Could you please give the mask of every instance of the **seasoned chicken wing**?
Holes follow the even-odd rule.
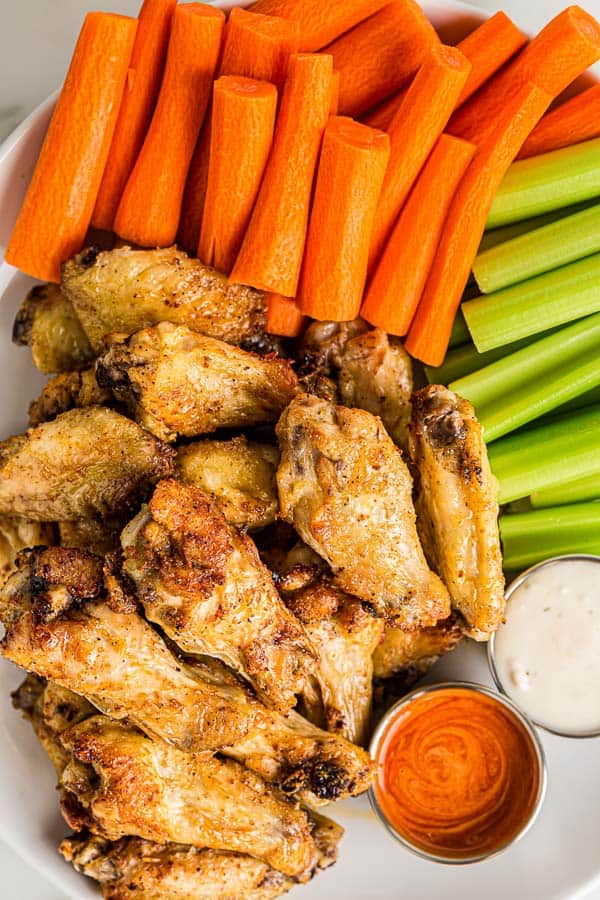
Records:
[[[261,357],[220,341],[193,332],[185,326],[177,326],[166,322],[139,332],[126,340],[115,341],[107,353],[98,360],[96,374],[100,385],[111,389],[138,422],[158,437],[171,442],[179,436],[192,437],[227,427],[241,427],[275,421],[297,391],[297,380],[288,362],[282,359]]]
[[[262,528],[274,522],[278,509],[278,502],[275,476],[279,458],[279,450],[271,445],[248,441],[244,435],[230,440],[201,440],[179,447],[177,451],[176,472],[183,481],[201,488],[216,501],[228,522],[239,527]]]
[[[54,284],[36,285],[27,295],[16,317],[13,328],[13,341],[17,344],[30,347],[34,364],[42,373],[51,374],[87,368],[95,355],[70,301],[65,296],[58,285]]]
[[[262,701],[284,712],[294,706],[315,662],[315,655],[301,625],[283,603],[251,539],[228,524],[216,503],[199,488],[164,479],[157,487],[149,503],[124,530],[122,535],[123,571],[132,579],[149,620],[157,624],[186,653],[216,656],[243,676],[253,685]]]
[[[88,248],[63,265],[62,289],[71,302],[96,353],[101,352],[104,335],[113,332],[132,333],[164,321],[187,325],[190,329],[237,345],[264,332],[265,319],[265,303],[263,294],[247,286],[229,283],[226,276],[190,257],[176,247],[148,250],[126,247],[102,252],[97,248]]]
[[[365,411],[332,405],[314,396],[300,395],[287,408],[279,420],[277,431],[282,455],[277,477],[281,512],[283,517],[294,525],[303,540],[324,558],[332,568],[336,582],[342,589],[372,604],[378,613],[406,629],[432,625],[449,615],[450,603],[447,591],[438,577],[428,567],[418,538],[412,501],[412,481],[399,451],[385,431],[379,419]]]
[[[138,504],[140,497],[152,482],[172,471],[174,454],[171,449],[125,417],[101,406],[68,411],[49,422],[0,443],[0,515],[21,516],[36,521],[62,521],[125,514]]]
[[[442,655],[454,649],[462,638],[463,630],[461,623],[452,615],[433,626],[408,632],[392,627],[386,627],[382,641],[375,650],[373,656],[374,676],[379,679],[386,679],[398,676],[407,680],[413,673],[415,679],[426,672],[433,663]]]
[[[94,369],[90,368],[80,371],[66,372],[55,376],[46,383],[39,397],[31,402],[29,408],[29,425],[33,427],[56,418],[59,414],[75,408],[83,408],[93,406],[114,405],[113,393],[99,386],[96,380]]]
[[[363,744],[367,741],[370,726],[373,670],[372,655],[383,636],[384,622],[371,614],[364,604],[337,588],[318,570],[298,565],[279,581],[279,588],[286,603],[302,623],[318,655],[318,663],[314,669],[313,680],[316,684],[316,703],[306,696],[308,719],[332,732],[338,733],[354,743]]]
[[[448,587],[453,606],[466,620],[469,635],[477,640],[487,640],[503,621],[505,603],[501,551],[498,524],[498,484],[490,469],[481,427],[470,403],[442,386],[431,385],[414,393],[409,448],[411,461],[416,473],[416,503],[418,526],[427,558]]]
[[[63,547],[81,549],[100,555],[111,553],[120,548],[120,535],[124,523],[118,519],[111,518],[95,519],[88,518],[69,521],[58,522],[59,545]],[[35,546],[31,544],[27,546]]]
[[[42,545],[51,545],[55,543],[55,531],[52,525],[8,516],[0,516],[0,586],[15,569],[15,560],[18,553],[24,548]]]

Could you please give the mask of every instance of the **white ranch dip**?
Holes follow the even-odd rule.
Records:
[[[506,621],[494,637],[494,658],[497,675],[505,691],[522,710],[536,723],[558,732],[574,735],[600,730],[600,559],[571,558],[549,563],[535,570],[513,591],[507,604]]]

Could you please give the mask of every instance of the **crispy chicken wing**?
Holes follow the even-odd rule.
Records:
[[[442,655],[454,649],[460,641],[464,630],[455,616],[450,616],[435,625],[410,632],[391,627],[386,627],[382,641],[373,653],[374,676],[379,679],[385,679],[397,676],[405,677],[413,670],[416,678],[424,674],[433,662]]]
[[[179,436],[192,437],[227,427],[241,427],[275,421],[297,391],[297,380],[288,362],[282,359],[261,357],[220,341],[192,332],[189,328],[165,322],[137,333],[127,340],[115,341],[107,353],[98,360],[96,374],[101,386],[111,388],[116,398],[128,408],[135,419],[158,437],[172,442]]]
[[[0,516],[0,586],[15,569],[15,560],[18,553],[24,548],[42,545],[50,545],[55,543],[55,531],[52,525],[8,516]]]
[[[96,248],[87,249],[63,265],[62,288],[71,302],[96,353],[101,352],[104,335],[112,332],[133,333],[163,321],[184,324],[191,329],[221,340],[236,344],[264,333],[265,305],[263,294],[247,286],[229,283],[226,276],[190,257],[176,247],[148,250],[126,247],[102,252]]]
[[[228,440],[201,440],[179,447],[177,453],[176,472],[183,481],[201,488],[216,501],[228,522],[239,527],[262,528],[274,522],[278,509],[277,491],[275,478],[279,457],[278,449],[271,445],[248,441],[244,435]]]
[[[88,518],[69,521],[58,522],[59,545],[63,547],[81,549],[100,555],[111,553],[120,547],[120,535],[124,523],[118,519],[111,518],[95,519]]]
[[[374,617],[364,604],[337,588],[318,570],[298,565],[279,581],[279,588],[286,603],[302,623],[318,655],[318,662],[312,678],[316,685],[316,705],[312,705],[308,697],[307,714],[309,719],[329,731],[338,733],[354,743],[365,744],[370,726],[373,669],[372,655],[383,635],[384,621]]]
[[[132,579],[149,620],[157,624],[186,653],[216,656],[246,678],[255,688],[262,701],[284,712],[294,706],[315,662],[315,655],[301,625],[283,603],[251,539],[228,524],[216,503],[199,488],[164,479],[157,487],[149,503],[124,530],[122,536],[123,570]]]
[[[281,515],[293,524],[303,540],[323,557],[332,568],[336,582],[342,589],[372,604],[378,613],[408,629],[431,625],[450,614],[450,603],[446,589],[438,577],[428,568],[417,534],[411,495],[412,481],[399,451],[394,445],[378,418],[365,411],[332,405],[313,396],[300,395],[287,407],[276,427],[282,455],[277,477]]]
[[[83,410],[72,410],[23,434],[0,443],[0,515],[16,515],[39,521],[57,521],[125,514],[138,504],[141,495],[154,480],[173,471],[173,454],[171,449],[134,423],[113,411],[99,406]]]
[[[504,582],[498,524],[498,484],[490,469],[481,427],[475,416],[472,405],[442,386],[429,385],[414,394],[409,446],[411,460],[416,473],[416,504],[419,530],[427,558],[448,587],[454,608],[459,611],[467,623],[469,635],[478,640],[487,640],[504,619]]]
[[[66,372],[55,376],[47,382],[38,398],[30,403],[29,410],[29,425],[33,427],[45,422],[55,419],[58,415],[71,409],[105,405],[114,405],[113,393],[99,386],[96,380],[94,369],[90,368],[80,371]]]
[[[13,328],[13,341],[17,344],[30,347],[34,364],[42,373],[51,374],[86,368],[94,357],[94,353],[70,301],[65,296],[58,285],[52,284],[36,285],[27,295],[16,317]]]

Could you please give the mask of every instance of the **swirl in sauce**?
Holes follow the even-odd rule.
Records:
[[[486,695],[464,688],[446,688],[415,697],[391,721],[380,743],[377,757],[378,767],[375,785],[376,798],[382,812],[401,837],[417,848],[436,856],[457,860],[488,855],[509,843],[527,824],[537,801],[541,777],[540,764],[533,741],[522,723],[506,706]]]

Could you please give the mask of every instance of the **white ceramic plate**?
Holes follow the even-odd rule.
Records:
[[[306,886],[295,890],[294,896],[332,900],[394,900],[399,897],[408,900],[508,900],[572,900],[600,878],[600,739],[568,740],[542,734],[548,763],[549,785],[545,806],[533,830],[510,851],[489,861],[466,867],[449,867],[423,861],[395,843],[376,820],[364,798],[337,805],[330,812],[347,828],[338,864]],[[30,727],[10,705],[9,694],[24,676],[13,666],[0,659],[0,837],[58,887],[62,895],[79,900],[99,897],[92,882],[74,873],[57,854],[56,847],[67,830],[59,814],[53,768],[34,737]],[[44,379],[32,367],[28,351],[12,346],[10,338],[14,314],[32,281],[2,262],[0,266],[0,439],[24,429],[28,402],[38,394]],[[52,98],[40,106],[0,148],[0,248],[5,246],[26,187],[52,110]],[[470,642],[441,661],[427,679],[431,681],[458,678],[492,685],[483,649]],[[425,10],[446,41],[456,41],[483,18],[482,14],[463,3],[423,2]]]

